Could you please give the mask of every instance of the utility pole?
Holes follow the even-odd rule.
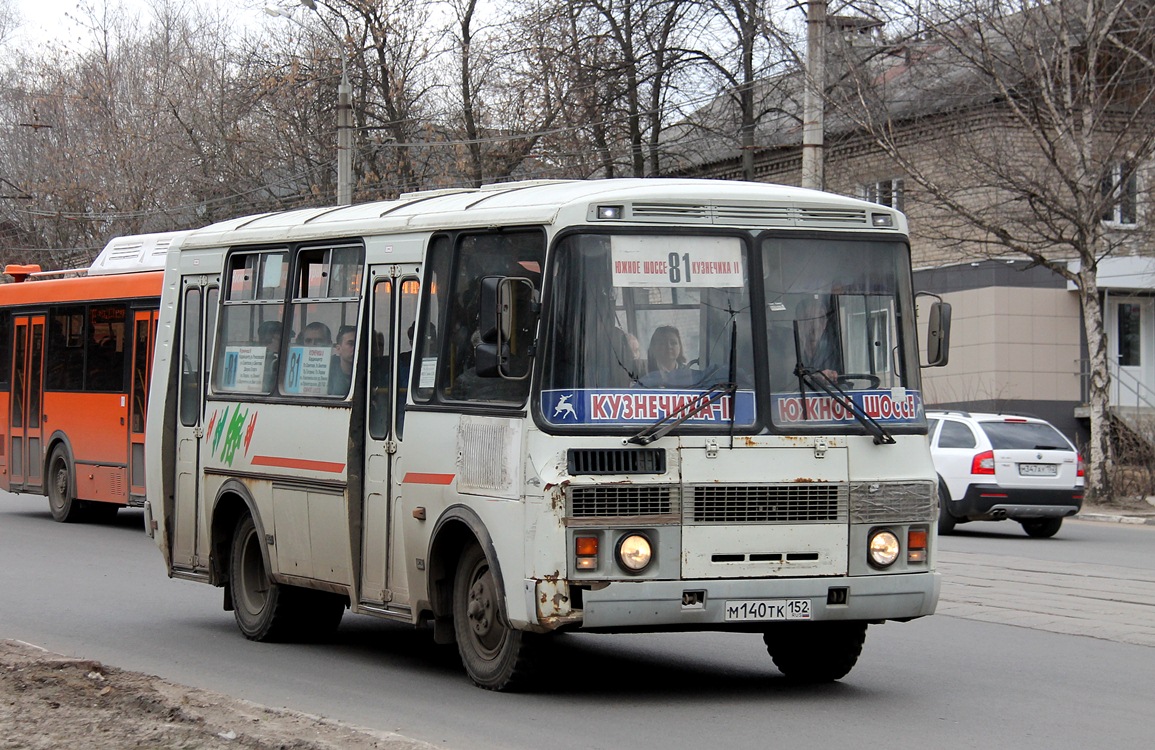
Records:
[[[337,205],[352,205],[353,164],[352,124],[352,90],[348,75],[347,58],[342,40],[321,14],[314,0],[299,0],[300,4],[317,14],[318,19],[327,32],[335,40],[341,61],[341,77],[338,87],[337,128]],[[276,6],[266,6],[264,10],[268,15],[286,18],[303,27],[305,26],[288,12]]]
[[[351,205],[353,172],[352,157],[352,122],[351,85],[348,78],[345,55],[342,51],[342,75],[338,90],[337,126],[338,130],[337,193],[337,205]]]
[[[337,179],[337,205],[352,205],[352,180],[353,176],[352,163],[352,110],[351,99],[352,91],[347,69],[347,58],[342,41],[321,15],[314,0],[300,0],[302,5],[315,12],[322,23],[336,42],[341,56],[342,73],[338,88],[337,131],[338,138]]]
[[[807,54],[804,99],[801,186],[820,190],[824,188],[824,107],[826,27],[827,7],[826,0],[807,0]]]

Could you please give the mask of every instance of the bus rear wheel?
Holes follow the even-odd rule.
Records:
[[[246,515],[238,523],[232,541],[229,572],[230,595],[235,618],[239,628],[246,638],[257,641],[315,640],[330,634],[338,627],[345,608],[345,599],[339,595],[278,584],[270,580],[262,550],[263,541],[251,516]]]
[[[54,520],[63,523],[74,523],[83,519],[85,507],[83,503],[74,497],[71,466],[67,453],[63,447],[57,446],[52,452],[48,463],[47,486],[50,510]]]
[[[458,563],[452,595],[454,630],[460,656],[467,673],[474,683],[480,687],[493,690],[508,690],[523,685],[528,679],[533,635],[509,626],[500,592],[490,564],[483,550],[475,544],[467,548]]]
[[[790,681],[801,683],[821,683],[839,680],[851,671],[861,653],[867,629],[867,622],[822,621],[785,623],[774,625],[764,633],[764,642],[775,665]]]

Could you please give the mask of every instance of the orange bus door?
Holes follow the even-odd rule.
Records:
[[[131,406],[129,414],[130,421],[128,453],[129,461],[130,490],[128,500],[129,506],[142,506],[145,498],[145,461],[144,454],[145,420],[157,317],[157,311],[134,311],[131,384],[129,396]]]
[[[15,490],[41,490],[43,485],[42,468],[43,464],[42,433],[43,356],[45,316],[15,316],[13,320],[13,369],[10,422],[10,444],[9,448],[11,487]]]

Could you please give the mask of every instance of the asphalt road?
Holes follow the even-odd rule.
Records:
[[[0,636],[276,706],[406,735],[454,750],[554,748],[724,748],[902,746],[989,748],[1141,747],[1150,744],[1155,646],[1141,620],[1155,612],[1155,528],[1070,521],[1053,540],[1031,540],[1012,524],[970,524],[941,542],[941,566],[946,576],[941,614],[910,623],[871,627],[858,667],[841,683],[809,688],[791,687],[779,677],[757,636],[716,634],[564,636],[551,652],[556,684],[538,694],[498,695],[471,687],[451,649],[435,647],[428,633],[348,615],[333,642],[309,646],[257,644],[240,637],[217,588],[165,578],[159,553],[142,531],[139,511],[122,511],[114,526],[64,526],[51,521],[44,498],[0,495]]]

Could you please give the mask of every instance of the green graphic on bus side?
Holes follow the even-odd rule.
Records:
[[[234,463],[237,451],[243,444],[245,454],[247,454],[254,431],[257,414],[253,412],[251,418],[248,410],[243,411],[237,407],[230,418],[230,407],[226,407],[223,413],[214,412],[208,424],[208,433],[211,437],[210,454],[217,458],[219,449],[219,458],[230,466]]]

